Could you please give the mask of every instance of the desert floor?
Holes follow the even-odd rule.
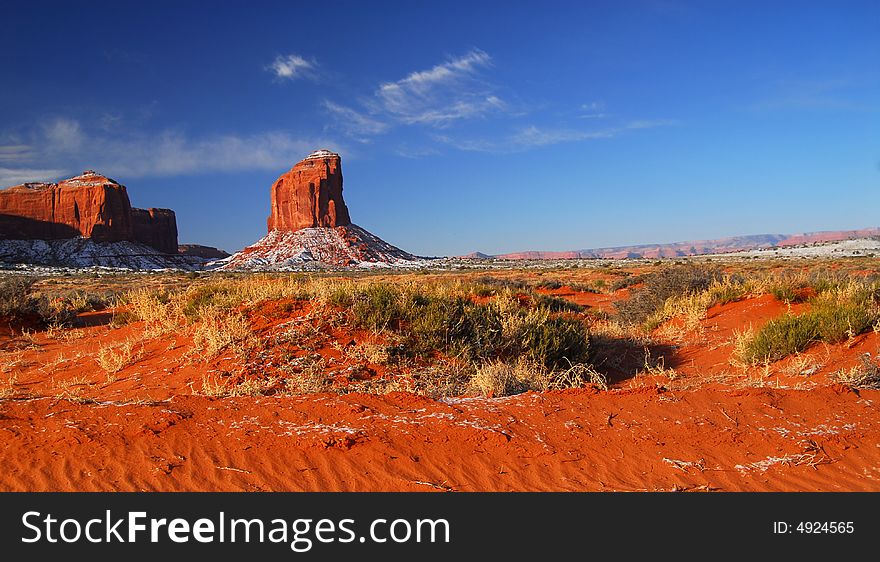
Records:
[[[128,313],[132,302],[123,300],[76,314],[63,326],[25,317],[3,322],[0,340],[0,490],[15,491],[767,491],[880,491],[880,392],[870,385],[848,384],[840,374],[860,368],[878,352],[880,333],[870,328],[833,343],[819,341],[781,359],[750,364],[735,360],[743,339],[776,317],[806,313],[812,305],[808,298],[786,300],[754,288],[732,300],[670,317],[640,336],[613,326],[617,302],[628,300],[641,286],[638,276],[662,270],[660,265],[639,265],[621,272],[586,268],[545,271],[521,270],[385,275],[381,282],[429,284],[440,279],[479,283],[489,276],[534,295],[548,295],[582,306],[578,315],[590,324],[590,362],[598,378],[573,385],[511,393],[441,392],[424,382],[426,374],[447,368],[439,354],[401,366],[380,353],[401,326],[374,332],[345,323],[346,306],[318,307],[315,299],[283,293],[253,297],[235,308],[246,336],[215,342],[198,327],[221,321],[201,313],[163,327],[160,318]],[[98,279],[89,276],[42,279],[36,284],[45,294],[72,291],[187,290],[191,283],[215,283],[213,278],[134,276]],[[859,262],[761,265],[761,274],[839,270],[862,279],[870,279],[878,264]],[[323,379],[318,387],[289,382],[306,372],[304,362]],[[615,288],[611,280],[628,277],[638,281]],[[496,298],[489,290],[474,295],[474,302]],[[282,276],[259,280],[271,286]]]

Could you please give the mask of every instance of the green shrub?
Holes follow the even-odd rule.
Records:
[[[534,320],[523,323],[514,340],[513,348],[515,355],[526,357],[552,370],[567,365],[586,362],[588,355],[588,336],[585,324],[581,319],[562,316],[552,316],[548,314],[533,315]]]
[[[801,288],[792,284],[782,283],[771,286],[770,291],[773,296],[779,301],[789,304],[802,301],[803,297],[802,296],[803,292],[799,290]]]
[[[398,290],[390,285],[386,284],[371,284],[354,294],[352,300],[351,311],[355,325],[359,327],[376,330],[381,330],[389,328],[393,320],[399,319],[401,315],[398,305]]]
[[[818,338],[819,328],[818,319],[813,315],[808,314],[797,316],[786,314],[767,322],[751,340],[746,343],[741,359],[749,363],[772,362],[805,349]]]
[[[464,296],[453,296],[444,292],[429,292],[377,282],[354,290],[348,313],[351,323],[356,327],[373,330],[391,330],[402,336],[405,349],[410,357],[427,357],[436,351],[473,361],[508,360],[524,357],[549,368],[585,361],[588,354],[588,339],[585,321],[564,312],[579,311],[583,308],[558,298],[532,293],[522,304],[511,295],[481,305]]]
[[[550,295],[545,295],[537,293],[533,293],[529,295],[537,308],[546,308],[553,312],[581,312],[584,307],[566,299]]]
[[[811,307],[809,311],[798,316],[787,314],[770,321],[745,345],[741,359],[750,363],[774,361],[805,349],[813,342],[822,341],[829,343],[837,343],[860,334],[870,329],[880,318],[875,300],[875,291],[873,286],[860,286],[850,285],[830,290],[811,300]]]

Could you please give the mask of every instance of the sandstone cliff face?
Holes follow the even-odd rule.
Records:
[[[271,188],[271,214],[267,221],[268,231],[296,231],[304,228],[348,226],[351,222],[349,213],[342,196],[343,182],[340,156],[327,150],[318,150],[311,154],[278,179]]]
[[[133,241],[142,243],[168,254],[178,254],[178,234],[175,214],[173,210],[152,208],[148,209],[132,208]]]
[[[81,175],[55,183],[27,183],[0,191],[0,240],[56,240],[82,237],[97,242],[140,242],[167,254],[177,254],[177,229],[175,213],[168,209],[132,209],[125,185],[88,169]]]
[[[81,175],[54,184],[36,183],[24,184],[0,191],[0,238],[11,239],[57,239],[81,236],[101,241],[115,241],[130,240],[132,236],[131,207],[125,187],[106,177],[88,170]]]

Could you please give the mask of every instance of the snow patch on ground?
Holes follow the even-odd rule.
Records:
[[[205,260],[189,256],[164,254],[146,245],[130,241],[108,242],[98,242],[88,238],[78,237],[69,239],[51,240],[0,240],[0,266],[9,269],[43,267],[94,268],[92,267],[138,270],[159,270],[170,269],[193,270],[203,269]]]
[[[331,267],[384,268],[420,268],[429,265],[429,260],[417,257],[391,245],[365,230],[353,224],[347,226],[306,228],[294,232],[286,231],[273,231],[256,243],[229,257],[209,264],[222,270],[297,270],[320,269]]]
[[[872,238],[859,238],[826,243],[819,243],[801,246],[764,248],[745,251],[711,255],[705,257],[730,257],[763,258],[787,257],[796,258],[848,257],[876,255],[880,256],[880,239]]]

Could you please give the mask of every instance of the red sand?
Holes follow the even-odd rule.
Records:
[[[756,328],[788,307],[765,296],[711,308],[698,330],[671,344],[664,364],[677,370],[675,379],[655,372],[622,379],[607,393],[592,388],[500,398],[459,398],[437,401],[407,393],[214,398],[198,395],[205,376],[254,376],[254,364],[242,365],[229,353],[205,363],[185,358],[191,339],[175,334],[147,342],[138,361],[109,378],[92,358],[100,346],[139,336],[141,325],[111,328],[85,316],[82,328],[63,337],[40,333],[29,339],[9,330],[0,334],[0,385],[11,379],[14,397],[0,400],[0,490],[411,490],[500,491],[515,490],[880,491],[880,419],[875,412],[880,390],[851,391],[833,383],[828,374],[857,362],[860,353],[878,351],[879,336],[872,332],[836,346],[815,345],[802,354],[770,366],[747,368],[731,363],[733,333],[751,325]],[[310,311],[293,303],[268,303],[249,314],[251,325],[260,338],[271,338],[293,317],[306,317]],[[618,298],[562,289],[553,293],[605,309]],[[366,333],[335,328],[325,332],[337,344],[364,341]],[[349,364],[336,348],[325,343],[317,350],[338,369]],[[383,376],[381,365],[359,365],[373,376]]]
[[[242,398],[175,397],[162,403],[86,405],[51,399],[3,402],[0,411],[0,471],[3,490],[453,490],[462,491],[573,490],[880,490],[880,424],[873,404],[880,396],[876,391],[858,394],[830,387],[807,391],[763,389],[734,390],[715,387],[679,393],[649,391],[531,393],[510,398],[434,401],[409,394]]]

